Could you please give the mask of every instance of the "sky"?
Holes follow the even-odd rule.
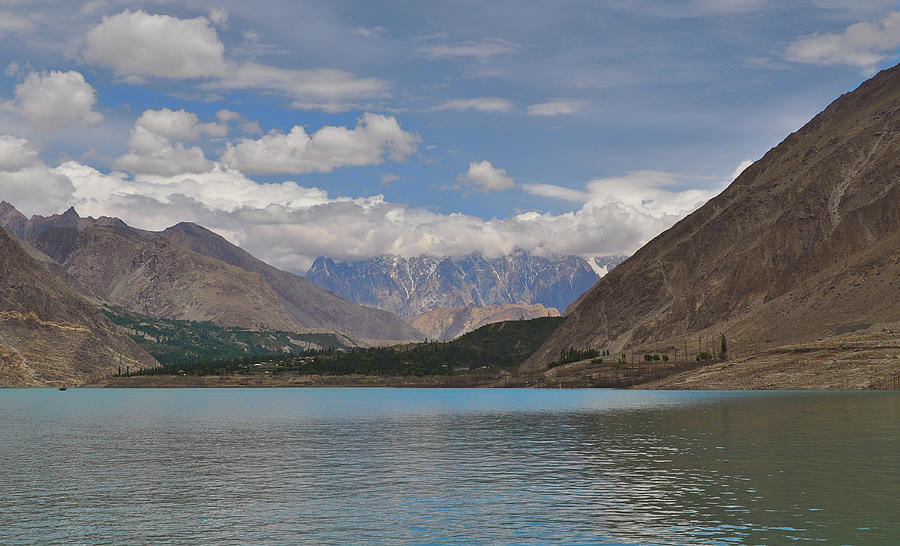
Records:
[[[747,166],[837,98],[878,71],[898,63],[900,9],[896,1],[643,0],[575,1],[360,1],[158,2],[0,0],[0,196],[27,215],[59,213],[73,205],[82,216],[116,216],[138,228],[160,230],[183,220],[202,224],[275,266],[303,273],[317,255],[356,260],[380,254],[458,256],[477,251],[492,256],[519,248],[537,254],[607,255],[632,252],[722,190]]]

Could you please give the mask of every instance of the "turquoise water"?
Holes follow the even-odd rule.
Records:
[[[900,395],[893,393],[653,392],[590,390],[243,389],[126,390],[66,390],[0,390],[0,543],[264,542],[271,543],[424,542],[678,544],[825,542],[861,544],[900,544]]]

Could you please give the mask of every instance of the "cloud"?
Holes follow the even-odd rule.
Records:
[[[456,99],[448,101],[436,107],[435,110],[453,110],[458,111],[473,110],[481,112],[505,112],[511,110],[513,106],[509,100],[496,97],[480,97],[482,98],[462,99]]]
[[[272,132],[256,140],[242,139],[236,144],[229,144],[220,159],[222,165],[248,173],[268,174],[277,173],[301,174],[315,172],[329,172],[338,167],[382,164],[387,158],[393,161],[403,161],[415,152],[420,141],[418,135],[403,130],[396,118],[366,112],[357,121],[357,125],[354,129],[332,126],[322,127],[310,136],[302,126],[294,126],[288,134]]]
[[[214,8],[209,11],[208,19],[215,25],[220,28],[227,28],[228,19],[229,15],[227,9],[221,8]]]
[[[73,198],[74,187],[68,178],[47,167],[39,158],[39,146],[25,139],[9,135],[0,135],[0,198],[16,205],[23,214],[29,215],[39,212],[58,212],[66,208]]]
[[[577,210],[556,214],[533,211],[490,220],[460,213],[445,214],[386,201],[382,195],[356,198],[328,196],[327,191],[290,182],[260,183],[218,163],[205,172],[170,175],[137,174],[130,178],[120,173],[107,174],[72,160],[50,169],[41,163],[35,145],[14,137],[0,137],[0,176],[5,198],[28,213],[53,213],[73,204],[81,214],[117,216],[138,228],[159,230],[181,221],[195,221],[219,233],[265,261],[302,273],[316,256],[327,255],[339,259],[360,259],[381,254],[459,256],[478,251],[492,257],[519,248],[538,255],[571,254],[590,256],[631,252],[714,195],[710,190],[672,190],[683,181],[671,174],[643,170],[615,178],[589,181],[579,195],[567,195],[583,202]],[[544,185],[542,191],[549,195],[556,186]]]
[[[470,162],[467,173],[458,175],[457,179],[461,183],[466,185],[473,186],[480,191],[487,193],[488,192],[505,190],[514,187],[514,180],[508,176],[505,169],[500,168],[496,168],[488,161],[485,160],[480,162]]]
[[[11,12],[7,11],[0,11],[0,35],[8,33],[26,33],[37,27],[31,20]]]
[[[471,41],[455,45],[431,45],[421,48],[420,54],[428,58],[436,59],[445,58],[474,58],[483,61],[493,56],[510,53],[516,49],[518,45],[512,42],[497,38],[486,38],[479,41]]]
[[[230,90],[251,89],[265,89],[277,91],[293,99],[291,107],[301,109],[321,109],[327,112],[339,112],[352,108],[358,101],[377,98],[386,95],[387,83],[382,80],[374,78],[360,78],[350,73],[334,69],[318,69],[300,70],[279,68],[255,63],[245,63],[240,65],[232,66],[225,76],[201,86],[208,89],[226,89]]]
[[[896,56],[900,40],[900,11],[894,11],[880,21],[854,23],[841,32],[824,34],[815,34],[800,38],[789,44],[784,54],[786,60],[801,63],[820,65],[849,65],[863,68],[865,73],[873,71],[883,62]]]
[[[745,159],[739,164],[731,174],[730,178],[733,182],[746,168],[752,165],[753,161],[749,159]]]
[[[526,191],[535,195],[583,203],[585,208],[594,208],[612,205],[624,207],[646,216],[666,221],[678,219],[693,211],[718,193],[724,186],[712,189],[694,189],[674,190],[673,187],[682,187],[688,182],[674,174],[660,171],[643,170],[627,172],[624,176],[594,179],[587,182],[582,190],[548,184],[530,184],[522,186]]]
[[[355,34],[369,39],[373,38],[377,38],[386,32],[385,28],[380,26],[368,27],[363,27],[361,26],[354,29],[353,32]]]
[[[602,255],[632,251],[678,219],[673,217],[660,218],[621,203],[593,204],[562,214],[528,212],[505,218],[488,220],[460,213],[445,214],[385,201],[382,195],[360,198],[333,198],[320,189],[299,186],[292,182],[266,184],[254,182],[236,171],[218,166],[205,173],[165,177],[139,175],[130,180],[114,174],[105,174],[76,162],[66,162],[56,168],[57,173],[72,181],[76,189],[74,203],[81,214],[118,216],[136,227],[157,230],[188,219],[217,231],[255,255],[275,265],[303,272],[318,254],[343,259],[363,258],[386,253],[414,256],[422,254],[458,256],[478,251],[495,256],[519,248],[541,255],[559,254]]]
[[[182,173],[201,173],[210,170],[214,164],[206,158],[200,147],[186,148],[181,142],[173,143],[173,140],[196,140],[202,134],[214,136],[225,136],[227,132],[227,125],[215,123],[202,123],[195,114],[182,110],[175,111],[165,108],[160,110],[147,110],[139,117],[131,131],[128,153],[116,159],[113,164],[118,168],[137,173],[171,176]]]
[[[30,123],[42,131],[55,132],[73,123],[80,122],[91,124],[99,123],[103,118],[101,114],[93,110],[96,100],[95,90],[84,78],[81,73],[73,71],[64,72],[53,71],[48,73],[30,73],[23,82],[14,87],[16,100],[13,108],[20,112]]]
[[[578,112],[583,105],[580,101],[570,100],[556,100],[532,105],[527,108],[527,113],[531,115],[544,116],[552,116],[573,114]]]
[[[226,58],[224,46],[214,25],[226,28],[228,11],[213,9],[208,17],[185,19],[140,11],[125,11],[116,15],[104,17],[101,23],[88,32],[84,59],[90,62],[111,67],[128,81],[138,82],[147,77],[175,79],[203,79],[200,88],[208,90],[272,90],[293,100],[290,107],[300,109],[319,109],[329,112],[341,112],[357,106],[360,102],[386,96],[388,84],[379,78],[364,78],[338,69],[296,69],[282,68],[251,62],[240,63]],[[253,43],[261,37],[256,33],[245,31],[244,36]]]
[[[210,20],[204,17],[181,19],[167,15],[151,14],[142,10],[126,11],[112,16],[104,16],[102,22],[87,32],[87,47],[83,55],[87,61],[113,68],[119,75],[132,78],[147,76],[175,79],[187,79],[224,75],[227,69],[224,53],[224,46]]]

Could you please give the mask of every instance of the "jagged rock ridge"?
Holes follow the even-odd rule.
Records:
[[[407,319],[440,308],[484,307],[489,305],[538,304],[562,310],[594,284],[603,272],[623,260],[622,256],[599,258],[592,264],[579,256],[538,257],[519,251],[495,258],[487,258],[477,253],[460,258],[421,256],[408,258],[392,255],[385,255],[358,261],[338,261],[322,257],[316,259],[305,277],[317,285],[356,303],[387,310]]]
[[[593,286],[570,310],[566,321],[526,364],[524,370],[539,370],[568,347],[610,347],[613,353],[630,348],[696,352],[698,340],[728,338],[730,351],[749,353],[777,345],[808,342],[854,329],[900,321],[900,76],[900,67],[883,71],[839,99],[748,168],[724,192],[657,237]]]

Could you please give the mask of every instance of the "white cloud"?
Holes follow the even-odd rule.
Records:
[[[788,61],[819,65],[847,65],[861,67],[867,73],[873,71],[881,63],[895,56],[900,45],[900,11],[894,11],[880,21],[856,23],[837,33],[815,34],[797,39],[788,46],[784,56]]]
[[[380,26],[368,27],[363,27],[361,26],[354,29],[353,33],[368,39],[375,38],[379,37],[386,32],[385,28]]]
[[[458,256],[477,251],[493,256],[519,248],[540,255],[561,253],[589,256],[631,252],[712,196],[712,192],[701,190],[672,191],[670,187],[680,181],[673,175],[651,171],[629,173],[622,177],[590,181],[582,192],[583,204],[579,209],[559,214],[525,212],[510,217],[488,220],[460,213],[444,214],[385,201],[383,195],[361,198],[332,198],[322,189],[300,186],[293,182],[259,183],[218,164],[201,173],[166,176],[139,174],[130,179],[118,173],[106,174],[72,160],[50,170],[39,161],[35,147],[23,139],[0,138],[0,178],[5,192],[0,196],[30,213],[51,213],[73,204],[81,214],[117,216],[138,228],[159,230],[181,221],[194,221],[214,230],[267,262],[296,271],[304,271],[318,254],[343,259],[364,258],[386,253],[413,256],[422,254]],[[40,171],[36,186],[32,175],[26,185],[24,176]],[[1,169],[19,169],[17,177]],[[618,197],[612,193],[617,188],[624,188]]]
[[[74,187],[68,178],[50,169],[39,159],[39,146],[27,140],[9,135],[0,135],[0,198],[14,204],[20,211],[29,216],[37,212],[58,212],[68,206],[72,199]]]
[[[88,32],[84,58],[90,62],[111,67],[128,81],[140,81],[148,76],[175,79],[204,79],[200,87],[207,90],[271,90],[292,99],[291,107],[299,109],[319,109],[329,112],[340,112],[358,106],[360,102],[386,96],[388,84],[379,78],[364,78],[338,69],[296,69],[282,68],[251,62],[238,63],[225,57],[225,48],[213,24],[223,28],[227,25],[227,11],[214,9],[208,17],[185,19],[141,11],[127,11],[103,18],[102,22]],[[255,43],[261,36],[250,31],[244,31],[245,38]]]
[[[513,106],[509,100],[496,97],[479,97],[481,98],[463,99],[456,99],[448,101],[436,107],[435,110],[453,110],[458,111],[473,110],[483,112],[505,112],[511,110]]]
[[[64,127],[77,122],[92,124],[99,123],[103,119],[101,114],[93,110],[96,99],[95,90],[84,78],[81,73],[73,71],[64,72],[53,71],[48,73],[39,73],[33,72],[21,83],[15,87],[16,101],[14,107],[33,125],[42,131],[55,132]]]
[[[685,181],[672,173],[645,170],[628,172],[624,176],[596,179],[587,182],[583,190],[547,184],[531,184],[523,186],[526,191],[535,195],[583,203],[585,208],[594,208],[612,205],[624,207],[646,216],[665,222],[676,220],[693,211],[718,193],[723,187],[711,189],[692,189],[674,190],[673,187],[685,185]]]
[[[753,163],[753,161],[749,159],[745,159],[739,164],[731,174],[730,178],[733,182],[743,171]]]
[[[7,11],[2,11],[0,14],[0,35],[8,33],[25,33],[33,30],[36,26],[32,21],[20,15]]]
[[[232,67],[224,77],[203,85],[207,89],[265,89],[277,91],[293,99],[292,107],[300,109],[320,109],[330,112],[346,111],[359,101],[384,96],[387,86],[385,81],[374,78],[360,78],[350,73],[334,69],[315,69],[305,70],[285,69],[254,63],[246,63]]]
[[[556,100],[532,105],[527,108],[527,113],[531,115],[544,116],[552,116],[573,114],[578,112],[583,105],[580,101],[570,100]]]
[[[382,164],[388,158],[394,161],[403,161],[416,151],[420,139],[417,135],[403,130],[395,117],[366,113],[359,118],[355,128],[328,126],[322,127],[310,136],[302,126],[294,126],[288,134],[272,132],[256,140],[242,139],[236,144],[230,144],[219,160],[226,166],[248,173],[287,173],[300,174],[314,172],[329,172],[338,167]]]
[[[467,173],[458,175],[457,179],[462,183],[468,185],[473,186],[480,191],[485,192],[499,191],[509,189],[514,187],[514,180],[508,176],[505,169],[500,168],[496,168],[488,161],[485,160],[480,162],[470,162]]]
[[[227,28],[228,19],[229,15],[227,9],[221,8],[214,8],[209,11],[208,19],[215,25],[220,28]]]
[[[222,123],[227,123],[231,121],[242,119],[243,117],[242,115],[236,112],[225,109],[217,111],[216,115],[217,119]]]
[[[87,48],[84,53],[85,59],[91,62],[111,67],[120,75],[128,77],[150,76],[175,79],[196,78],[224,75],[227,69],[224,54],[224,46],[215,29],[207,18],[180,19],[166,15],[152,14],[139,10],[125,12],[103,18],[102,22],[87,33]]]
[[[479,41],[471,41],[455,45],[430,45],[422,48],[420,52],[423,56],[434,59],[441,58],[474,58],[483,61],[490,57],[502,54],[510,53],[518,47],[517,44],[498,38],[486,38]]]
[[[128,153],[116,159],[113,164],[118,168],[138,173],[170,176],[185,173],[201,173],[210,170],[214,164],[206,158],[200,147],[186,148],[181,142],[173,143],[173,140],[196,140],[202,134],[213,136],[225,136],[227,132],[227,125],[215,123],[202,123],[195,114],[182,110],[175,111],[164,108],[160,110],[147,110],[139,117],[131,131]]]

